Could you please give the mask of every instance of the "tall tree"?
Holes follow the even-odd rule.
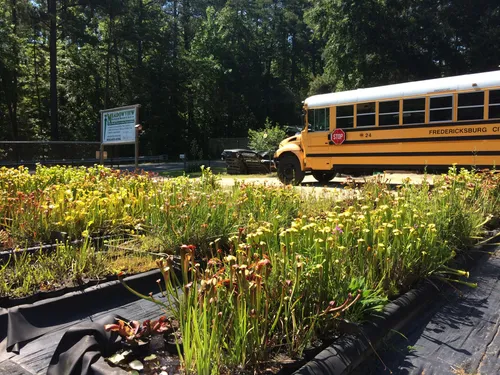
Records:
[[[9,106],[9,112],[11,120],[12,130],[12,135],[13,139],[18,139],[19,132],[18,131],[18,119],[17,115],[18,103],[18,78],[19,56],[19,47],[17,42],[15,42],[12,47],[13,49],[12,53],[14,61],[15,67],[12,74],[12,98],[11,103]],[[17,0],[11,0],[11,4],[12,24],[14,37],[17,37],[18,27],[18,21]]]
[[[3,12],[2,16],[7,22],[1,24],[0,35],[2,37],[0,65],[0,73],[1,87],[8,112],[8,118],[10,123],[9,132],[9,138],[16,140],[19,136],[18,123],[18,104],[19,90],[18,79],[20,66],[19,65],[19,55],[20,51],[18,29],[19,25],[18,20],[18,5],[16,0],[11,0],[2,4]]]
[[[213,0],[208,3],[195,0],[0,0],[0,139],[54,139],[97,140],[99,111],[106,107],[141,103],[141,120],[146,130],[140,149],[153,154],[166,153],[173,155],[193,150],[207,149],[207,137],[247,136],[248,130],[262,127],[268,118],[271,123],[299,125],[300,101],[308,94],[495,69],[500,58],[500,4],[495,0],[365,0],[253,0]],[[12,152],[5,148],[2,155]],[[125,153],[134,151],[123,147]]]
[[[51,133],[51,140],[59,140],[58,113],[58,104],[57,81],[57,0],[47,0],[47,5],[49,21],[49,40],[50,62],[50,111]]]

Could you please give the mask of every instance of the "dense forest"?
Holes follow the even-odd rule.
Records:
[[[130,104],[141,104],[141,119],[145,132],[141,139],[142,154],[175,154],[193,145],[204,150],[207,138],[246,136],[249,129],[259,129],[268,118],[273,123],[299,125],[301,101],[310,94],[436,77],[498,69],[500,62],[500,3],[495,0],[148,0],[0,0],[0,140],[99,140],[99,110]]]

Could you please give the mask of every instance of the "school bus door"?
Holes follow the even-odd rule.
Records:
[[[308,122],[308,126],[306,131],[302,133],[302,138],[305,149],[305,163],[306,169],[321,170],[330,170],[332,167],[332,159],[330,155],[331,151],[331,147],[329,140],[329,136],[332,128],[331,121],[330,108],[321,108],[319,109],[309,109],[307,117]]]

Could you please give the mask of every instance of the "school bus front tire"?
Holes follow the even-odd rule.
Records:
[[[305,174],[301,168],[300,162],[295,155],[291,154],[285,154],[279,158],[278,171],[278,176],[281,182],[286,185],[291,184],[298,185],[303,181]]]

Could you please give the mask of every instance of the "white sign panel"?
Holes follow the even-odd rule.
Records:
[[[124,144],[135,143],[136,132],[135,128],[138,118],[138,106],[130,106],[126,107],[117,108],[101,111],[102,137],[102,144]]]

